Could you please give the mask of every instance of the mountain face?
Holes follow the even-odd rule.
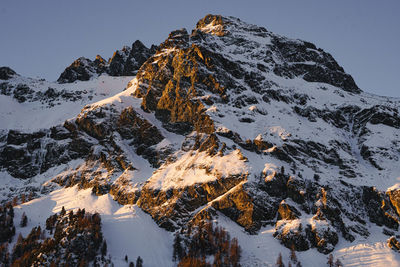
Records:
[[[393,258],[395,265],[400,262],[388,247],[396,248],[400,214],[399,166],[400,148],[400,99],[377,96],[363,92],[331,55],[311,43],[280,36],[260,27],[246,23],[236,18],[208,15],[197,23],[196,28],[189,34],[186,29],[173,31],[163,43],[149,49],[139,42],[116,52],[107,64],[100,56],[93,61],[81,57],[64,71],[57,82],[66,83],[78,80],[123,79],[97,75],[107,73],[112,76],[132,75],[125,89],[111,97],[112,90],[96,103],[85,95],[102,96],[94,91],[79,94],[80,113],[73,117],[61,117],[51,125],[30,129],[3,128],[0,138],[0,167],[3,180],[11,184],[1,188],[3,203],[28,190],[40,201],[65,198],[59,196],[73,188],[80,189],[75,193],[91,191],[90,203],[97,203],[92,198],[107,200],[133,209],[133,213],[151,217],[158,227],[175,233],[174,252],[160,264],[169,267],[173,256],[183,260],[210,255],[217,261],[220,254],[194,245],[194,240],[203,234],[209,238],[199,239],[211,248],[216,245],[202,229],[214,230],[206,222],[213,222],[225,228],[242,246],[241,266],[262,266],[275,263],[279,252],[288,255],[287,248],[294,249],[305,266],[322,266],[326,262],[324,254],[333,253],[346,264],[362,257],[347,252],[353,246],[375,247],[363,253],[377,253],[378,247]],[[35,103],[43,99],[34,97],[39,87],[31,80],[23,94],[27,102],[19,101],[15,94],[20,83],[11,79],[1,84],[3,97],[14,97],[20,104]],[[64,103],[70,101],[61,93],[57,101]],[[121,240],[110,239],[106,241],[118,247]],[[156,265],[156,260],[149,256],[143,260]],[[124,257],[117,254],[111,254],[111,260]],[[232,264],[235,255],[228,254]],[[142,246],[133,246],[140,252]],[[109,220],[110,226],[118,222]],[[177,253],[176,241],[181,252]]]
[[[81,57],[76,60],[68,67],[64,71],[57,80],[60,83],[71,83],[75,81],[86,81],[101,74],[105,73],[111,76],[134,76],[140,67],[150,56],[154,54],[156,47],[152,46],[150,49],[146,47],[138,40],[132,44],[132,47],[124,46],[121,50],[117,50],[114,54],[108,61],[104,60],[101,56],[97,55],[95,61],[82,57]]]

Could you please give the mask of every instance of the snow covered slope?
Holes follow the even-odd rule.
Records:
[[[78,81],[74,83],[64,84],[49,82],[43,79],[36,79],[15,75],[10,79],[0,82],[0,129],[5,130],[12,129],[30,132],[62,124],[65,120],[76,116],[85,105],[114,95],[124,90],[127,83],[134,77],[112,77],[104,75],[92,80],[82,82]]]
[[[304,266],[324,266],[330,253],[346,266],[400,266],[397,242],[387,243],[388,237],[399,238],[400,206],[400,114],[400,99],[378,96],[363,92],[331,55],[311,43],[280,36],[260,27],[242,22],[238,18],[206,15],[190,34],[184,29],[174,31],[141,66],[134,78],[101,76],[86,82],[57,85],[56,92],[64,90],[74,97],[79,90],[82,97],[74,102],[60,94],[52,100],[44,101],[50,83],[14,76],[2,92],[9,109],[18,106],[29,111],[40,123],[2,112],[4,125],[0,140],[1,198],[5,201],[30,190],[37,199],[20,206],[28,214],[36,205],[46,207],[43,218],[64,206],[68,209],[84,208],[102,213],[104,236],[113,247],[109,252],[114,263],[120,267],[127,263],[122,260],[124,254],[143,257],[148,266],[172,266],[180,260],[218,261],[219,252],[212,249],[215,239],[209,238],[213,230],[207,222],[224,227],[242,248],[241,265],[246,266],[272,266],[281,252],[286,263],[292,247]],[[185,251],[187,257],[171,261],[178,248]],[[203,245],[194,244],[204,229],[208,229]],[[131,235],[123,236],[127,227],[133,227]],[[135,240],[146,241],[148,236],[152,240],[142,246]],[[42,220],[31,213],[37,225]],[[31,90],[17,86],[25,82]],[[217,237],[223,235],[215,229]],[[48,110],[53,114],[47,119]]]
[[[45,219],[54,213],[60,212],[63,206],[68,211],[80,208],[92,213],[98,212],[102,218],[102,229],[108,244],[108,250],[112,257],[112,262],[117,266],[126,266],[127,264],[124,259],[127,254],[130,260],[135,260],[138,256],[142,257],[146,266],[173,266],[171,255],[172,251],[172,234],[160,228],[152,221],[151,217],[135,206],[127,205],[123,206],[114,201],[111,196],[107,194],[100,196],[93,196],[90,189],[80,190],[76,187],[58,189],[42,198],[31,201],[16,207],[15,212],[15,221],[19,222],[23,212],[28,216],[28,227],[17,227],[16,231],[17,235],[20,231],[25,237],[30,231],[30,227],[34,227],[39,225],[44,229],[46,228]]]

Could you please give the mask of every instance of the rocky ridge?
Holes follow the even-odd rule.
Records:
[[[85,81],[102,74],[107,74],[111,76],[134,76],[140,67],[156,50],[156,46],[152,46],[151,48],[148,48],[138,40],[133,43],[131,47],[125,46],[120,50],[115,51],[112,57],[107,61],[98,54],[93,61],[85,57],[81,57],[76,60],[68,67],[64,71],[57,80],[60,83],[71,83],[75,81]]]
[[[197,23],[196,28],[189,34],[185,28],[171,32],[167,40],[145,59],[137,71],[136,78],[131,81],[124,92],[105,100],[85,106],[78,116],[50,129],[22,134],[11,130],[0,138],[0,168],[16,178],[29,179],[80,158],[82,161],[76,167],[54,174],[51,180],[37,189],[44,194],[52,190],[55,185],[93,188],[93,194],[102,195],[110,193],[119,204],[135,204],[151,216],[158,225],[170,231],[187,232],[204,220],[217,220],[224,215],[255,236],[265,227],[273,227],[273,236],[288,248],[304,251],[314,248],[325,254],[332,252],[341,239],[351,242],[360,237],[367,238],[370,235],[370,227],[379,227],[388,234],[399,229],[399,190],[395,179],[399,169],[396,167],[400,156],[399,143],[400,116],[399,115],[400,99],[375,96],[362,92],[354,81],[330,55],[313,44],[273,34],[264,28],[242,22],[237,18],[208,15]],[[114,57],[124,64],[116,64],[113,73],[122,73],[129,67],[118,68],[126,63],[132,51],[127,48]],[[100,58],[97,63],[85,61],[84,69],[98,74],[101,66],[107,66],[109,72],[112,65],[102,65]]]

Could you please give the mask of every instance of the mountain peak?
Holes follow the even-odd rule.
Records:
[[[227,16],[208,14],[197,22],[195,30],[198,30],[202,32],[207,33],[214,35],[221,36],[229,35],[231,33],[243,31],[258,33],[263,32],[265,33],[268,32],[264,27],[248,23],[245,22],[236,17],[231,16]]]
[[[189,39],[189,36],[187,30],[184,28],[176,30],[175,30],[170,33],[168,37],[159,47],[160,49],[173,48],[183,48],[187,47]]]
[[[230,20],[227,18],[220,15],[215,15],[209,14],[204,17],[204,18],[200,19],[196,25],[196,29],[206,33],[210,33],[219,36],[224,36],[226,33],[225,28],[226,24],[228,24]]]
[[[142,50],[147,49],[147,48],[140,40],[136,40],[132,45],[132,50]]]
[[[237,18],[218,15],[205,15],[197,24],[191,35],[191,40],[215,51],[220,54],[225,54],[228,58],[233,56],[243,63],[251,65],[250,62],[256,63],[261,68],[261,72],[272,72],[278,76],[290,79],[299,78],[309,82],[318,82],[330,84],[352,93],[361,93],[353,78],[348,74],[344,70],[335,60],[330,54],[312,44],[306,41],[286,37],[273,33],[262,27],[244,22]]]
[[[3,80],[7,80],[11,78],[16,75],[18,75],[15,71],[10,68],[6,66],[2,66],[4,67],[0,67],[0,79]]]

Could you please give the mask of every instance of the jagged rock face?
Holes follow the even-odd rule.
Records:
[[[92,61],[89,59],[81,57],[76,60],[68,67],[64,71],[60,76],[57,81],[60,83],[65,83],[72,82],[77,80],[82,81],[87,81],[95,75],[102,74],[105,70],[105,63],[104,59],[99,56],[96,56],[96,60]]]
[[[239,183],[245,178],[241,177],[237,177],[233,176],[199,185],[188,186],[183,189],[171,189],[166,191],[154,189],[145,185],[141,191],[141,195],[137,203],[144,211],[149,213],[160,226],[170,231],[184,227],[191,218],[193,213],[196,214],[195,210],[207,204],[228,191]]]
[[[116,140],[121,139],[126,141],[130,146],[135,147],[136,153],[147,159],[152,164],[157,166],[163,157],[152,146],[160,142],[164,138],[157,128],[144,119],[131,108],[124,109],[120,113],[108,108],[83,109],[81,115],[74,121],[66,121],[64,126],[53,127],[49,130],[33,133],[23,133],[11,130],[3,138],[5,142],[0,145],[0,167],[6,169],[12,176],[20,178],[29,178],[46,171],[51,167],[65,163],[78,158],[86,158],[92,160],[99,160],[109,171],[129,169],[134,167],[125,161],[126,157],[122,154],[122,150]]]
[[[285,38],[275,37],[271,40],[274,45],[273,52],[280,56],[276,58],[272,57],[269,59],[276,64],[273,69],[274,73],[280,76],[291,78],[298,76],[303,76],[303,79],[310,82],[321,82],[330,84],[341,88],[347,91],[359,94],[360,90],[351,76],[345,73],[343,68],[339,66],[332,56],[321,49],[317,49],[315,45],[309,42],[293,41],[287,41]],[[275,63],[276,62],[284,62],[283,64]],[[311,61],[311,65],[307,63]]]
[[[65,163],[75,159],[84,157],[90,152],[90,148],[93,144],[85,140],[83,136],[79,135],[74,135],[66,129],[62,127],[55,127],[51,129],[33,133],[23,133],[16,131],[10,130],[4,138],[6,140],[0,147],[0,167],[8,171],[12,176],[20,178],[29,178],[46,171],[51,167]]]
[[[152,46],[150,49],[146,47],[138,40],[133,43],[131,48],[129,47],[125,47],[121,50],[117,50],[109,61],[109,66],[107,72],[110,76],[131,76],[135,75],[137,71],[140,67],[150,56],[154,54],[156,47]]]
[[[87,91],[81,91],[77,90],[72,92],[71,91],[61,90],[56,90],[55,88],[49,87],[44,91],[36,91],[30,87],[29,83],[18,83],[4,82],[0,84],[0,95],[11,96],[15,99],[20,103],[29,102],[33,102],[38,101],[45,105],[52,107],[59,101],[69,101],[73,102],[87,98],[87,99],[91,99],[94,97]]]
[[[15,71],[8,67],[0,67],[0,79],[3,80],[7,80],[11,78],[15,75],[17,75],[17,73]]]
[[[101,56],[97,55],[95,61],[82,57],[73,62],[70,66],[66,68],[57,81],[60,83],[70,83],[76,81],[86,81],[101,74],[105,73],[111,76],[134,76],[140,67],[150,56],[154,54],[156,47],[152,46],[150,49],[146,47],[138,40],[132,44],[132,47],[125,46],[121,50],[117,50],[109,61],[104,60]]]
[[[395,207],[397,214],[400,214],[400,190],[389,190],[387,193],[388,196],[393,207]]]
[[[283,200],[280,204],[278,210],[278,220],[291,220],[298,219],[298,218],[300,214],[295,208],[290,205],[289,205]]]
[[[143,97],[142,107],[146,111],[155,111],[156,116],[165,123],[165,127],[174,131],[185,133],[195,130],[199,132],[210,133],[214,133],[214,127],[212,122],[207,115],[204,114],[204,105],[200,99],[205,90],[219,94],[224,99],[224,89],[215,79],[207,68],[206,63],[206,59],[200,48],[194,45],[188,47],[189,36],[186,30],[179,30],[171,33],[168,38],[160,47],[156,54],[145,63],[138,72],[139,87],[136,91],[136,97]]]
[[[79,167],[54,177],[53,182],[67,187],[77,184],[82,188],[93,187],[93,193],[98,195],[109,193],[121,204],[136,204],[153,218],[159,226],[171,231],[184,230],[205,220],[217,219],[222,214],[238,224],[251,234],[258,234],[263,227],[271,227],[274,237],[287,247],[302,251],[314,248],[325,254],[332,252],[341,238],[351,242],[358,237],[368,237],[370,224],[398,231],[399,221],[399,194],[397,189],[389,190],[383,184],[380,188],[374,187],[378,177],[391,186],[398,174],[400,117],[399,112],[400,100],[370,95],[361,91],[352,78],[329,54],[307,42],[278,36],[261,27],[245,23],[236,18],[206,15],[190,34],[184,29],[173,31],[161,45],[148,49],[139,42],[116,52],[107,65],[103,60],[78,62],[76,69],[71,68],[71,77],[82,77],[105,72],[111,75],[136,75],[124,92],[108,100],[86,106],[76,118],[66,121],[64,125],[34,133],[8,132],[0,138],[0,167],[16,177],[28,178],[75,158],[83,158],[83,162]]]
[[[248,189],[244,184],[239,184],[236,188],[217,200],[212,202],[211,206],[216,210],[224,214],[233,220],[246,229],[250,233],[256,233],[261,226],[265,215],[263,214],[265,210],[254,204],[251,194]]]
[[[330,253],[338,242],[340,234],[346,240],[352,241],[357,234],[365,237],[369,235],[365,219],[382,226],[383,225],[393,230],[398,230],[399,214],[389,202],[387,197],[371,188],[350,186],[349,184],[342,184],[340,191],[314,183],[280,174],[276,174],[273,178],[268,178],[264,182],[256,184],[247,183],[228,193],[212,203],[212,207],[238,223],[251,233],[256,233],[263,225],[276,224],[276,229],[274,235],[284,245],[288,248],[293,248],[299,251],[307,250],[314,247],[324,254]]]

